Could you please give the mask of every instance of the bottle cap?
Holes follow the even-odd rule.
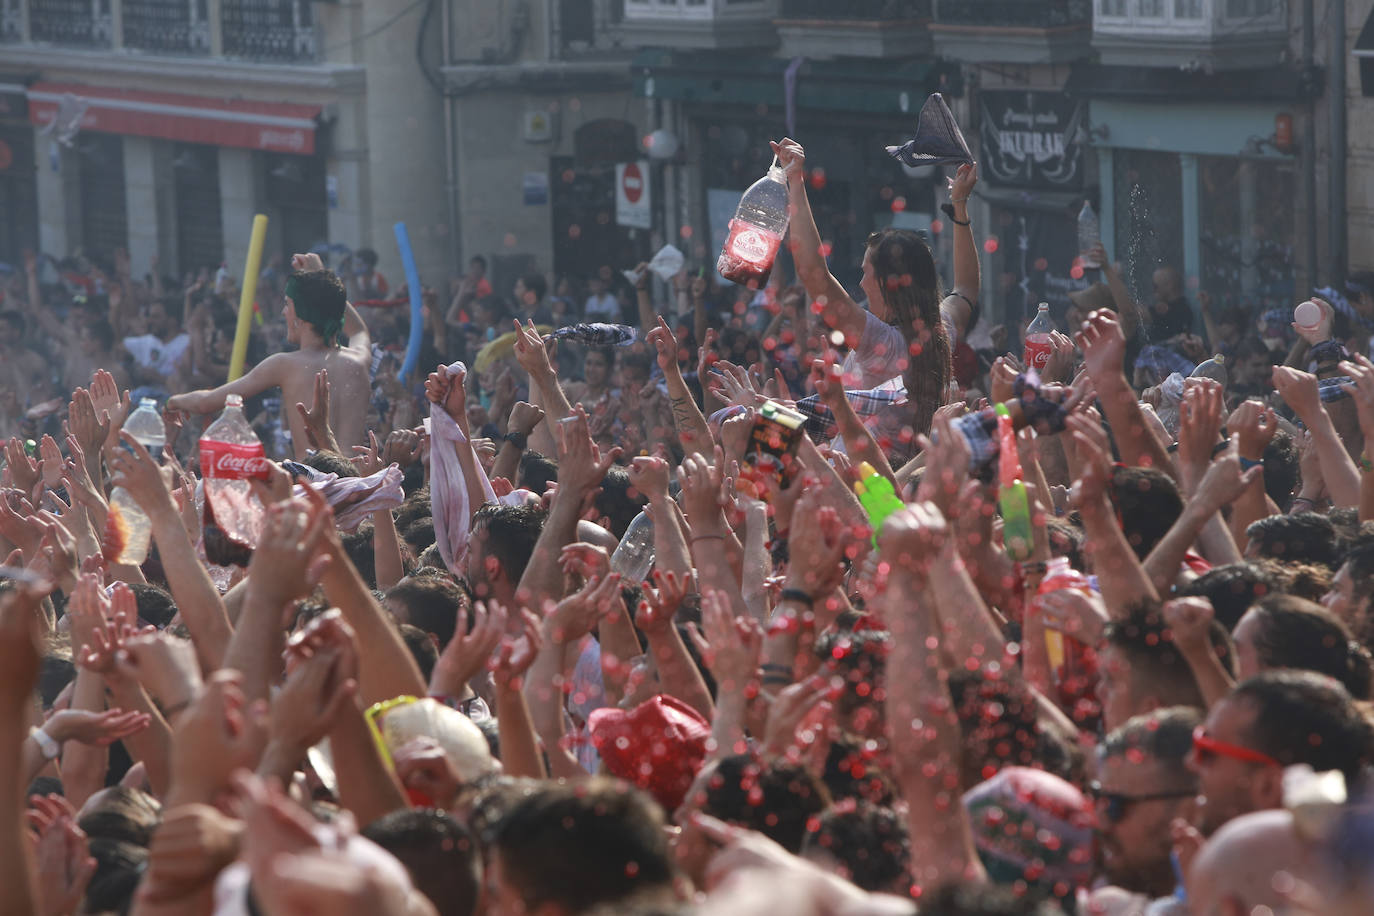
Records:
[[[877,473],[876,469],[868,462],[864,461],[859,464],[858,469],[859,476],[861,480],[875,476]]]

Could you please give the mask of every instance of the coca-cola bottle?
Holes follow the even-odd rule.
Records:
[[[1049,313],[1049,303],[1041,302],[1036,317],[1028,326],[1025,334],[1024,355],[1024,362],[1026,369],[1033,369],[1039,372],[1044,370],[1048,364],[1052,349],[1051,334],[1055,329]]]
[[[1080,701],[1090,697],[1094,689],[1095,667],[1089,660],[1089,648],[1075,636],[1047,627],[1044,634],[1049,666],[1063,707],[1072,710],[1080,709]],[[1046,563],[1046,572],[1036,592],[1035,602],[1053,592],[1061,590],[1077,590],[1087,594],[1092,592],[1091,583],[1082,573],[1072,568],[1067,557],[1053,557]]]
[[[207,561],[219,565],[246,565],[261,536],[263,521],[261,507],[252,495],[249,479],[267,479],[267,461],[263,447],[243,413],[241,396],[229,394],[222,414],[204,433],[199,444],[202,476],[204,485],[203,535]]]
[[[724,278],[756,290],[765,286],[789,222],[788,193],[785,174],[775,158],[766,175],[748,188],[742,197],[734,217],[729,224],[730,233],[718,259],[717,270]]]

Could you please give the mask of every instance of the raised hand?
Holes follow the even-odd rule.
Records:
[[[1165,603],[1162,609],[1164,620],[1170,631],[1171,638],[1181,651],[1196,650],[1210,651],[1209,631],[1215,615],[1214,609],[1209,599],[1198,597],[1171,600]]]
[[[613,573],[603,578],[593,577],[580,589],[562,600],[553,608],[544,621],[545,636],[557,645],[566,645],[580,639],[594,628],[599,621],[613,613],[621,599],[619,591],[621,576]]]
[[[702,621],[705,639],[703,655],[710,671],[722,691],[744,692],[757,681],[760,657],[763,643],[763,629],[757,621],[732,615],[728,598],[716,591],[710,590],[702,594]]]
[[[150,724],[150,714],[134,710],[126,712],[116,707],[99,712],[75,709],[65,709],[54,712],[43,726],[43,730],[54,740],[60,743],[71,741],[93,746],[103,747],[141,731]]]
[[[135,634],[123,640],[123,649],[115,656],[115,664],[120,674],[139,683],[160,705],[168,719],[185,708],[201,687],[201,675],[193,643],[165,632],[154,631]]]
[[[507,637],[503,638],[496,654],[489,663],[494,685],[499,689],[517,691],[521,690],[523,678],[543,646],[541,622],[536,614],[523,608],[520,612],[522,636],[514,639]]]
[[[936,556],[943,550],[950,533],[946,519],[933,503],[915,503],[907,506],[887,518],[879,535],[878,545],[882,555],[888,562],[922,576],[927,575]]]
[[[1126,346],[1125,336],[1115,315],[1110,310],[1096,310],[1089,315],[1082,328],[1075,336],[1075,342],[1084,355],[1084,360],[1088,373],[1099,388],[1107,388],[1123,375]]]
[[[580,406],[574,408],[573,414],[559,421],[555,428],[559,471],[559,489],[579,497],[598,487],[610,467],[621,454],[620,447],[613,447],[604,456],[590,435],[586,413]]]
[[[97,411],[90,392],[83,388],[77,388],[73,393],[69,406],[68,429],[86,455],[95,456],[110,439],[112,421],[108,410]]]
[[[537,381],[553,378],[555,374],[552,365],[550,356],[532,319],[525,326],[517,320],[513,321],[516,334],[514,345],[514,352],[518,363],[530,375],[531,379]]]
[[[327,370],[323,369],[316,373],[311,405],[308,409],[305,404],[297,401],[295,408],[303,423],[305,433],[310,446],[317,450],[336,450],[337,445],[330,427],[330,386]]]
[[[6,467],[13,485],[26,496],[33,496],[41,478],[41,468],[39,462],[28,455],[22,442],[17,438],[12,437],[8,441],[5,448]]]
[[[152,904],[179,900],[211,882],[218,873],[237,858],[244,829],[243,823],[206,804],[186,804],[164,810],[162,821],[153,837],[146,876],[139,890],[140,897]]]
[[[242,675],[232,669],[222,669],[210,675],[204,688],[178,720],[175,727],[172,754],[173,792],[183,801],[208,802],[229,785],[229,776],[237,770],[255,767],[268,738],[266,701],[247,702],[242,691]]]
[[[1233,434],[1226,449],[1211,463],[1197,488],[1198,497],[1211,501],[1218,508],[1229,504],[1242,494],[1250,484],[1262,477],[1263,467],[1255,466],[1242,471],[1238,450],[1238,436]]]
[[[1253,461],[1262,460],[1265,451],[1278,430],[1277,414],[1260,400],[1252,399],[1241,403],[1231,414],[1226,423],[1227,430],[1238,437],[1238,447],[1241,457]]]
[[[816,729],[801,730],[803,721],[828,718],[832,708],[830,698],[833,692],[828,678],[823,675],[814,675],[808,679],[789,685],[780,692],[770,707],[764,732],[762,752],[767,757],[798,757],[798,744],[812,745],[817,739]]]
[[[1211,461],[1213,450],[1218,443],[1223,417],[1224,393],[1220,384],[1212,379],[1188,379],[1179,411],[1178,456],[1180,468],[1189,484],[1196,484],[1195,475],[1200,475]]]
[[[652,577],[657,588],[645,589],[635,619],[636,625],[651,637],[668,633],[674,626],[675,616],[687,594],[690,582],[687,576],[680,577],[674,572],[665,573],[655,570]]]
[[[368,430],[369,446],[353,446],[355,455],[350,459],[360,476],[367,477],[386,466],[382,458],[381,449],[374,431]]]
[[[412,429],[395,429],[388,435],[382,455],[382,464],[384,468],[393,462],[403,469],[419,460],[425,442],[422,437]]]
[[[274,744],[290,749],[287,760],[298,760],[330,732],[344,709],[355,701],[358,685],[356,675],[350,675],[339,651],[332,647],[324,647],[295,664],[278,692],[272,699],[269,718],[271,739]]]
[[[846,570],[841,561],[857,551],[859,540],[854,531],[843,523],[835,509],[826,503],[826,496],[822,488],[812,488],[803,492],[794,509],[793,519],[807,519],[806,524],[793,524],[789,532],[788,541],[790,558],[787,575],[787,588],[800,590],[815,599],[825,598],[839,586]]]
[[[486,670],[502,640],[508,618],[508,610],[496,601],[479,602],[473,605],[473,625],[466,633],[454,635],[444,648],[434,666],[430,681],[431,693],[446,696],[457,696],[470,681]]]
[[[40,439],[39,450],[40,460],[39,464],[42,483],[47,489],[55,490],[61,487],[64,464],[64,460],[59,447],[51,435],[45,435]]]
[[[440,406],[460,427],[466,434],[469,427],[466,408],[465,371],[450,372],[446,366],[440,366],[427,377],[425,384],[426,397],[432,403]]]
[[[610,556],[606,549],[600,545],[583,542],[577,542],[563,546],[559,560],[561,568],[566,575],[575,576],[584,581],[597,577],[603,578],[610,572]]]
[[[318,254],[313,252],[293,254],[291,260],[291,270],[298,272],[306,272],[324,270],[323,258]]]
[[[79,912],[89,884],[97,869],[97,860],[90,855],[87,836],[76,823],[75,815],[63,813],[47,822],[39,829],[34,846],[34,855],[42,916],[65,916]]]
[[[726,503],[724,495],[725,472],[724,452],[718,445],[714,452],[714,463],[708,463],[704,457],[698,453],[687,456],[679,469],[678,476],[682,486],[682,506],[692,526],[701,526],[715,520]]]
[[[640,456],[632,459],[628,468],[628,473],[631,486],[652,503],[666,499],[668,492],[670,471],[668,462],[664,458],[653,456]]]
[[[96,417],[109,421],[107,436],[103,444],[105,448],[113,448],[118,444],[117,433],[131,409],[130,395],[128,391],[120,392],[113,376],[107,370],[101,369],[94,373],[89,393],[91,398]]]
[[[1351,378],[1351,383],[1344,383],[1341,387],[1354,400],[1361,429],[1367,441],[1374,440],[1374,363],[1362,355],[1356,355],[1351,360],[1340,362],[1339,369]]]
[[[162,469],[143,445],[127,432],[120,431],[119,436],[127,447],[113,452],[108,456],[108,463],[112,473],[111,486],[124,488],[150,518],[156,517],[161,511],[176,510],[171,493],[173,483],[171,469]]]
[[[1272,373],[1272,383],[1282,398],[1307,425],[1311,426],[1311,421],[1323,408],[1321,403],[1317,376],[1288,366],[1275,366]]]
[[[256,600],[275,602],[284,607],[308,595],[320,581],[330,560],[325,547],[328,534],[333,525],[332,515],[321,508],[321,502],[295,498],[268,506],[262,536],[248,567],[249,589]]]
[[[800,176],[804,169],[806,156],[804,148],[796,141],[789,138],[785,138],[780,141],[770,141],[770,146],[778,161],[779,165],[790,178],[794,175]]]
[[[672,371],[680,371],[679,364],[680,354],[678,341],[670,328],[662,316],[658,316],[658,325],[649,331],[645,339],[655,348],[656,360],[660,369],[666,374]]]

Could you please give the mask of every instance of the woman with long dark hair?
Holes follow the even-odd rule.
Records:
[[[977,179],[976,166],[963,165],[950,185],[955,241],[954,260],[955,288],[943,296],[934,260],[927,242],[915,231],[887,228],[871,234],[867,242],[860,285],[867,300],[867,310],[857,304],[829,271],[807,195],[804,174],[805,151],[796,141],[785,139],[771,145],[787,175],[792,214],[788,239],[799,277],[828,327],[841,331],[850,350],[843,367],[846,389],[870,390],[901,376],[906,388],[907,403],[884,409],[877,419],[875,435],[888,454],[901,460],[911,455],[915,435],[929,433],[934,413],[947,399],[951,374],[951,333],[960,334],[969,326],[980,292],[979,264],[966,204]]]

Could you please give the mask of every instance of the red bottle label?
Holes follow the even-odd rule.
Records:
[[[1028,369],[1043,370],[1048,364],[1052,350],[1049,340],[1041,341],[1028,340],[1025,345],[1024,354],[1024,363]]]
[[[268,464],[262,444],[240,445],[202,439],[200,447],[202,477],[206,479],[268,479]]]
[[[774,259],[782,241],[781,237],[750,223],[740,220],[730,220],[730,234],[719,257],[717,268],[720,274],[728,280],[756,289],[766,284]]]

